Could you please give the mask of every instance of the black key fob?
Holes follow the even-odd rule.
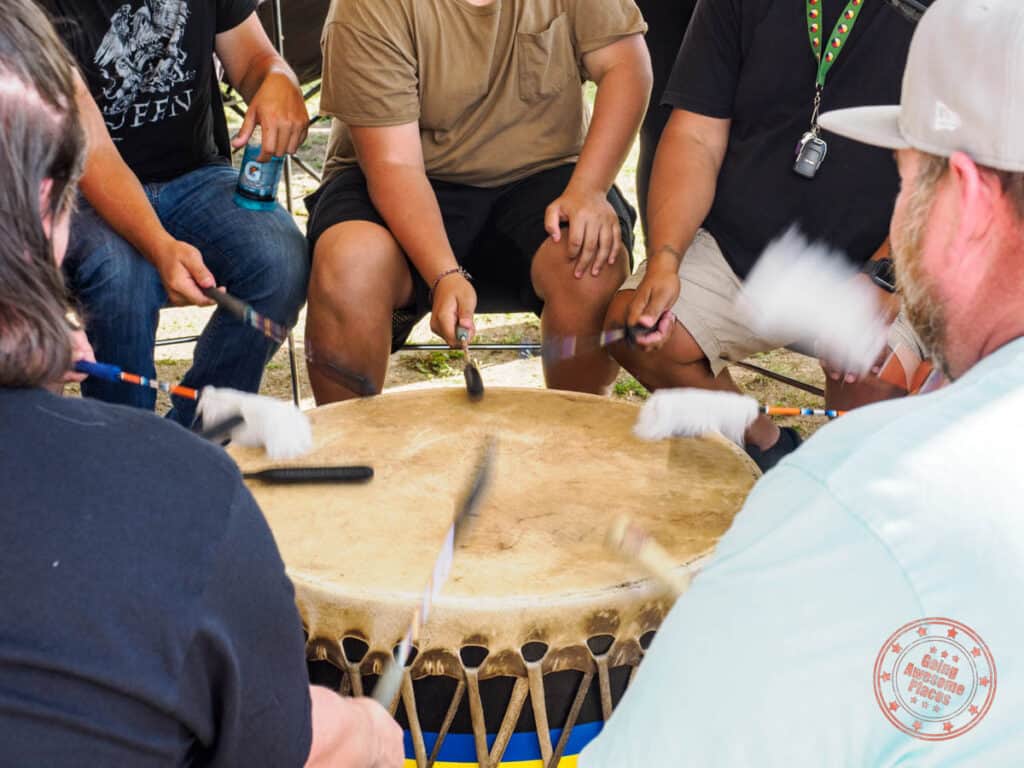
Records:
[[[797,174],[808,179],[813,179],[824,161],[827,154],[827,143],[818,136],[811,134],[805,134],[798,145],[795,163],[792,170]]]

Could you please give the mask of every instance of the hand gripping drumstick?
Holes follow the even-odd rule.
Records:
[[[252,306],[229,294],[216,288],[202,288],[204,295],[214,301],[219,307],[265,336],[279,343],[286,343],[288,336],[288,329],[256,311]],[[377,394],[376,389],[367,377],[349,370],[315,353],[308,340],[305,344],[305,357],[308,362],[345,387],[361,396],[369,396]]]
[[[704,558],[699,558],[683,565],[685,569],[681,574],[677,568],[678,564],[671,556],[651,535],[628,516],[622,515],[616,519],[607,534],[606,541],[608,548],[624,558],[641,566],[670,590],[676,599],[683,594],[689,586],[692,576]]]
[[[435,563],[420,604],[415,610],[412,621],[394,656],[375,686],[373,698],[386,709],[393,702],[400,688],[403,672],[421,627],[427,620],[432,603],[439,593],[451,570],[456,545],[477,515],[480,504],[490,483],[495,451],[495,439],[487,438],[467,493],[458,508]]]

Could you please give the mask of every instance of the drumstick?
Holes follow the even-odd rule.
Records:
[[[285,343],[289,332],[287,328],[256,312],[252,306],[229,294],[215,287],[201,288],[204,295],[215,302],[220,307],[246,324],[279,343]]]
[[[568,359],[597,348],[603,348],[620,341],[625,340],[631,343],[636,343],[638,337],[653,333],[657,328],[640,325],[635,325],[606,330],[599,334],[595,335],[561,336],[544,340],[541,345],[541,357],[549,362]]]
[[[467,492],[458,508],[446,535],[419,605],[415,609],[412,621],[396,652],[375,686],[373,698],[387,709],[395,698],[401,685],[403,671],[409,658],[413,644],[418,638],[420,629],[427,620],[432,603],[439,593],[451,570],[456,545],[466,532],[477,515],[479,506],[490,483],[496,444],[494,438],[487,438]]]
[[[74,370],[92,377],[116,383],[122,382],[161,391],[170,394],[198,401],[200,394],[198,390],[164,381],[157,380],[136,374],[125,372],[120,367],[110,364],[79,360],[74,363]]]
[[[243,445],[264,448],[273,459],[288,459],[302,455],[311,448],[312,438],[307,417],[295,406],[271,398],[229,389],[208,386],[200,390],[123,371],[116,365],[80,360],[73,365],[75,371],[99,379],[153,389],[199,402],[196,415],[208,418],[210,423],[199,432],[202,438],[213,441],[231,438]]]
[[[680,572],[672,557],[651,535],[628,516],[622,515],[616,519],[607,534],[606,541],[608,548],[628,560],[632,561],[641,566],[671,591],[674,597],[678,598],[688,588],[693,574],[703,558],[684,564],[684,571]]]
[[[483,398],[484,392],[483,380],[476,361],[469,354],[469,330],[459,325],[456,330],[456,339],[461,342],[465,361],[464,374],[468,396],[471,401],[477,401]]]
[[[286,343],[289,332],[287,328],[255,310],[252,306],[225,292],[213,287],[202,289],[203,293],[221,308],[241,321],[278,343]],[[371,396],[377,394],[376,388],[366,376],[349,370],[328,359],[315,354],[308,340],[304,344],[306,361],[360,396]]]
[[[790,407],[774,405],[765,405],[759,405],[759,412],[771,416],[802,416],[825,417],[832,419],[845,415],[849,412],[845,410],[826,409],[803,407]]]
[[[737,393],[690,388],[657,390],[642,406],[633,432],[642,439],[657,440],[673,437],[693,437],[717,431],[738,444],[743,445],[745,432],[755,421],[759,413],[775,416],[822,416],[835,419],[847,412],[836,410],[759,404],[754,398]]]
[[[255,472],[246,472],[242,474],[245,479],[258,480],[269,483],[278,484],[322,483],[347,483],[366,482],[373,478],[374,472],[373,467],[358,465],[354,466],[307,466],[271,468]]]

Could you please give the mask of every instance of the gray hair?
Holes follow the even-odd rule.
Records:
[[[0,18],[0,292],[0,387],[35,387],[58,379],[69,367],[71,355],[69,328],[65,319],[67,296],[44,220],[54,225],[71,210],[85,154],[85,139],[75,101],[74,63],[47,19],[31,0],[6,0]],[[50,193],[41,200],[41,192],[48,181]]]

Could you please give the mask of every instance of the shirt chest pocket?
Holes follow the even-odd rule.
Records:
[[[571,82],[579,83],[579,76],[566,13],[555,18],[545,30],[535,33],[523,32],[517,33],[518,84],[520,97],[524,102],[531,103],[559,95]]]

